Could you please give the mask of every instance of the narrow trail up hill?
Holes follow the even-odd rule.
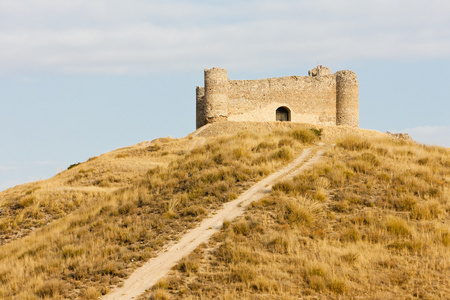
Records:
[[[167,274],[174,265],[183,257],[190,253],[201,244],[205,242],[216,232],[221,228],[224,221],[233,219],[243,214],[247,206],[252,202],[260,199],[270,192],[273,184],[278,180],[296,175],[317,162],[325,150],[323,146],[321,147],[305,149],[300,156],[284,168],[274,173],[257,183],[235,200],[225,204],[223,208],[217,211],[210,217],[202,221],[200,225],[186,234],[176,243],[168,246],[165,252],[161,252],[158,256],[152,259],[143,266],[135,271],[125,282],[123,286],[114,290],[102,298],[111,300],[128,299],[134,299],[156,284],[158,280]]]

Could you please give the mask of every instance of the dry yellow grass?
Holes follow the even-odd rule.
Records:
[[[222,231],[184,260],[150,292],[141,297],[147,299],[158,293],[172,299],[344,299],[447,299],[450,291],[450,149],[426,146],[385,137],[367,138],[354,135],[337,138],[336,146],[326,154],[324,160],[310,171],[289,181],[277,183],[269,196],[251,205],[245,216],[234,222],[225,222]]]
[[[223,203],[234,198],[253,183],[286,164],[304,148],[306,144],[318,138],[310,129],[296,128],[256,134],[245,132],[225,137],[211,137],[203,145],[198,138],[164,139],[116,150],[76,165],[49,180],[19,186],[0,193],[0,234],[2,241],[0,252],[0,299],[37,299],[41,298],[62,299],[70,298],[93,299],[108,292],[111,286],[118,284],[137,267],[154,255],[169,241],[174,240]],[[162,300],[168,293],[162,289],[154,294]],[[183,270],[195,272],[195,267],[187,264]],[[191,150],[192,144],[198,146]]]
[[[2,213],[0,221],[0,245],[24,236],[37,229],[79,208],[82,203],[96,201],[107,198],[115,191],[134,185],[142,179],[148,170],[158,166],[167,167],[170,162],[184,155],[190,144],[189,140],[168,139],[159,139],[151,143],[144,143],[110,152],[100,156],[91,158],[87,162],[72,165],[69,169],[48,180],[31,183],[15,187],[0,193],[0,205]]]

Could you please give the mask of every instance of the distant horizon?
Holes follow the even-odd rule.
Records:
[[[4,191],[15,186],[29,183],[49,179],[53,177],[66,170],[73,163],[81,163],[85,161],[67,163],[63,165],[53,161],[44,161],[40,162],[34,162],[30,164],[40,165],[45,168],[45,166],[50,165],[54,167],[60,171],[55,171],[55,173],[44,178],[31,179],[27,182],[12,182],[10,183],[7,181],[3,183],[0,183],[0,192]],[[425,127],[421,129],[419,128],[416,133],[409,133],[405,131],[400,130],[396,130],[383,132],[384,133],[388,132],[393,133],[408,133],[414,141],[420,144],[431,146],[435,146],[449,148],[450,146],[450,135],[448,136],[449,138],[444,141],[448,144],[442,145],[427,143],[427,137],[423,135],[428,130],[432,130],[432,128]],[[106,152],[94,155],[88,157],[93,157],[97,156],[125,147],[130,146],[147,141],[143,140],[130,145],[126,145],[113,149],[107,150]],[[423,142],[418,141],[413,137],[417,134],[421,138],[423,138]],[[164,137],[182,138],[190,134],[190,132],[185,135],[180,137],[176,137],[169,135]],[[375,130],[368,128],[362,128],[360,129]],[[154,138],[154,139],[163,138],[163,136]],[[6,169],[0,168],[0,172]],[[450,127],[448,130],[450,131]],[[45,171],[41,171],[44,173]]]

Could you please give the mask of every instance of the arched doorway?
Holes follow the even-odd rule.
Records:
[[[279,107],[276,111],[276,121],[289,121],[291,120],[290,111],[287,107]]]

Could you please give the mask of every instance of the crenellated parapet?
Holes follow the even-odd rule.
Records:
[[[205,87],[198,87],[196,92],[197,120],[196,124],[198,128],[208,123],[230,121],[247,121],[252,122],[285,121],[314,124],[333,125],[359,126],[359,116],[358,81],[355,73],[351,71],[340,71],[332,74],[328,67],[318,66],[308,72],[308,76],[290,76],[257,80],[230,80],[227,75],[227,70],[219,68],[205,69],[204,74]]]

